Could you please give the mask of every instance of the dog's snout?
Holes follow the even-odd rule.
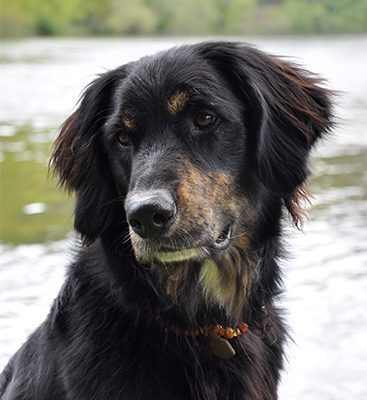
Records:
[[[128,196],[125,205],[127,218],[128,222],[135,233],[144,238],[150,238],[162,235],[168,231],[174,220],[176,212],[176,205],[171,195],[165,190],[158,190],[146,192],[138,193]]]

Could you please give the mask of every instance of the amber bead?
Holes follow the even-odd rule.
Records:
[[[219,336],[224,336],[225,334],[225,328],[224,328],[220,326],[219,327]]]
[[[212,329],[213,331],[216,335],[220,335],[220,326],[218,325],[213,325]]]
[[[232,339],[234,336],[234,332],[232,328],[226,328],[225,333],[225,337],[228,339]]]

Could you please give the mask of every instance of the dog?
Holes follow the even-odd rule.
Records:
[[[284,360],[284,345],[288,333],[277,300],[282,291],[281,272],[278,263],[283,254],[282,225],[288,215],[298,227],[303,217],[302,203],[308,198],[306,185],[310,152],[319,139],[328,134],[332,127],[332,92],[324,87],[320,78],[287,61],[267,54],[247,44],[235,42],[204,42],[170,49],[127,64],[102,74],[87,87],[76,110],[62,126],[54,147],[51,163],[63,187],[76,194],[75,227],[81,239],[75,259],[69,267],[66,280],[45,321],[11,359],[0,377],[1,400],[116,400],[129,399],[277,400],[277,389]]]

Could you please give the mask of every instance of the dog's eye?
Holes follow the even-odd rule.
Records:
[[[121,146],[125,147],[129,146],[130,142],[130,140],[129,135],[123,132],[120,132],[118,136],[118,140]]]
[[[195,117],[194,122],[195,126],[200,129],[206,129],[212,127],[215,123],[216,121],[216,117],[210,114],[204,113],[200,113],[202,114],[199,114]]]

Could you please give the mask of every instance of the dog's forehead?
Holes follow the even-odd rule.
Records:
[[[153,56],[144,58],[135,63],[134,67],[130,73],[122,83],[119,92],[121,102],[133,108],[151,108],[155,106],[164,104],[170,113],[174,114],[182,108],[187,100],[191,97],[216,98],[214,97],[222,98],[226,95],[230,95],[229,91],[218,72],[203,59],[194,54],[176,53],[174,58],[170,51]]]

